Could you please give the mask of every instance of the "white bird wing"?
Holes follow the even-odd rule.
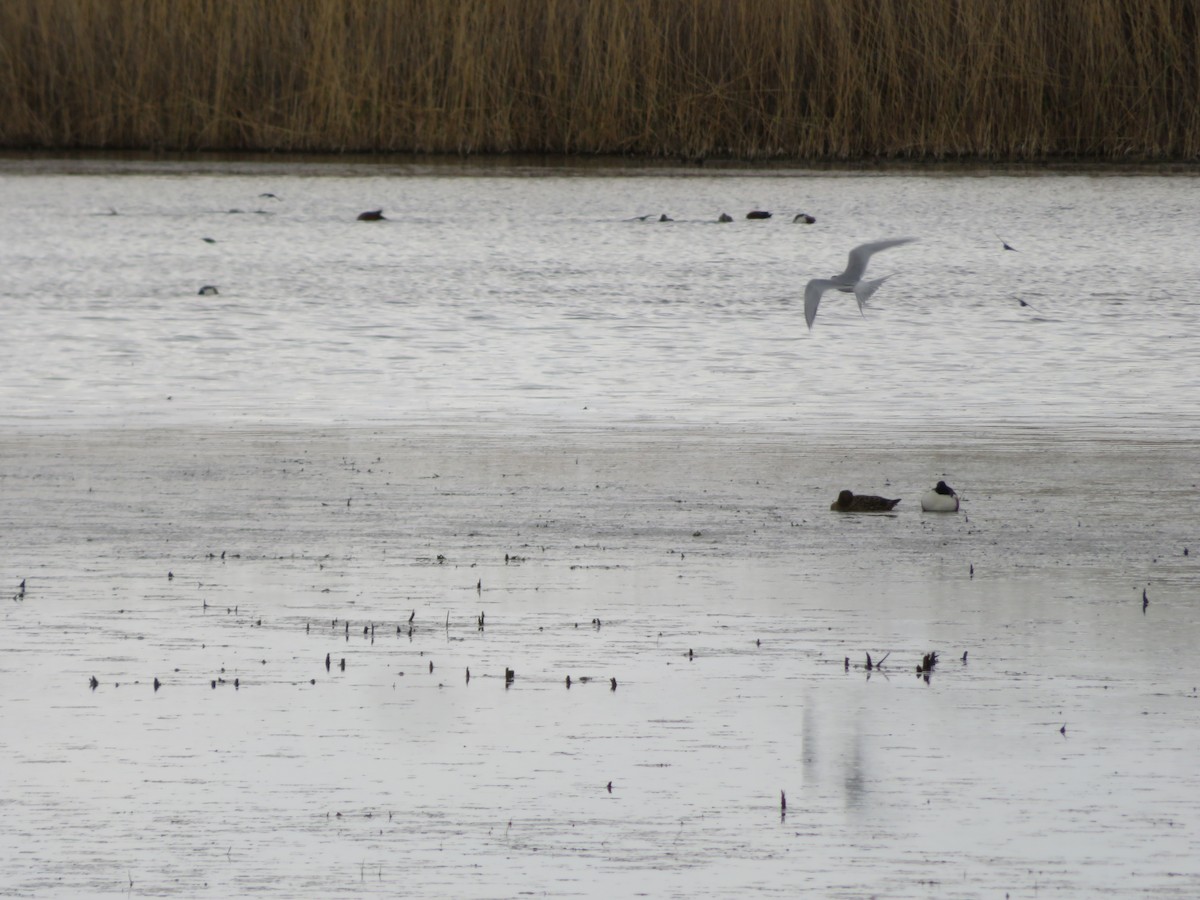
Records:
[[[847,284],[855,284],[862,280],[871,256],[880,251],[912,242],[916,240],[915,238],[900,238],[884,240],[860,245],[850,251],[846,270],[840,275],[834,279]]]
[[[865,315],[864,308],[871,297],[876,291],[891,275],[888,275],[881,278],[869,281],[860,281],[855,284],[853,289],[861,314]]]
[[[817,311],[823,293],[838,286],[832,279],[812,279],[807,283],[804,294],[805,308],[805,316],[808,327],[811,330]]]

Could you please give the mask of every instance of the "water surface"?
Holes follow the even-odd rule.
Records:
[[[410,167],[6,165],[1,175],[0,522],[3,595],[0,896],[821,896],[1194,896],[1200,887],[1197,678],[1187,662],[1196,644],[1196,340],[1192,320],[1194,196],[1191,177],[1068,175],[969,177],[792,172],[450,170]],[[828,296],[809,335],[798,302],[804,279],[837,271],[854,242],[907,233],[921,241],[877,257],[872,274],[896,273],[863,318],[848,299]],[[904,498],[895,515],[839,516],[827,509],[840,487]],[[921,514],[918,496],[943,477],[967,497],[959,515]],[[357,212],[383,206],[389,222],[358,223]],[[914,671],[928,651],[941,656],[927,680]],[[752,207],[777,211],[766,223],[741,218]],[[790,224],[799,209],[818,216],[813,227]]]

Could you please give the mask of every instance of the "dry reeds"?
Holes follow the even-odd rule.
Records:
[[[0,145],[11,147],[498,153],[521,152],[756,158],[931,158],[1038,159],[1047,157],[1185,159],[1200,155],[1200,41],[1195,0],[753,0],[35,0],[8,0],[0,6]]]

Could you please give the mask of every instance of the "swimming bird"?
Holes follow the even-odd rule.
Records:
[[[921,496],[921,506],[923,511],[946,512],[955,512],[959,510],[960,503],[957,493],[944,481],[939,481],[936,486]]]
[[[362,221],[378,221],[385,220],[382,209],[374,210],[362,212],[357,216],[357,220]]]
[[[831,511],[848,512],[874,512],[891,510],[899,503],[901,499],[891,499],[873,495],[856,495],[848,490],[842,490],[831,506]]]
[[[755,220],[764,220],[772,217],[772,213],[765,210],[753,210],[746,214],[746,219]]]
[[[828,279],[811,279],[805,287],[805,314],[807,325],[811,330],[822,295],[832,289],[855,295],[861,314],[867,301],[888,276],[872,281],[861,280],[871,258],[876,252],[916,241],[914,237],[878,241],[857,246],[849,252],[847,267],[843,272]]]
[[[204,285],[198,290],[198,295],[203,296],[217,295],[219,292],[217,287],[213,285]]]
[[[733,221],[733,217],[723,211],[718,218],[718,222],[723,223],[728,223]]]
[[[794,224],[812,224],[816,222],[815,217],[810,214],[804,213],[799,213],[794,216],[793,221]]]

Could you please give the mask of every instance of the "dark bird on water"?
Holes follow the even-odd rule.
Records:
[[[198,295],[205,296],[218,295],[219,293],[218,288],[214,285],[204,285],[198,290]]]
[[[376,221],[385,220],[382,209],[377,210],[365,211],[356,216],[358,221]]]
[[[746,219],[755,220],[764,220],[772,217],[772,213],[764,210],[753,210],[746,214]]]
[[[1145,614],[1149,602],[1147,593],[1145,589],[1143,590],[1142,603],[1143,613]]]
[[[802,224],[814,224],[816,221],[815,217],[806,213],[799,213],[793,218],[793,223]]]
[[[892,509],[899,503],[901,499],[891,499],[873,495],[856,495],[848,490],[842,490],[835,501],[831,505],[831,511],[848,512],[869,512],[888,511]]]

